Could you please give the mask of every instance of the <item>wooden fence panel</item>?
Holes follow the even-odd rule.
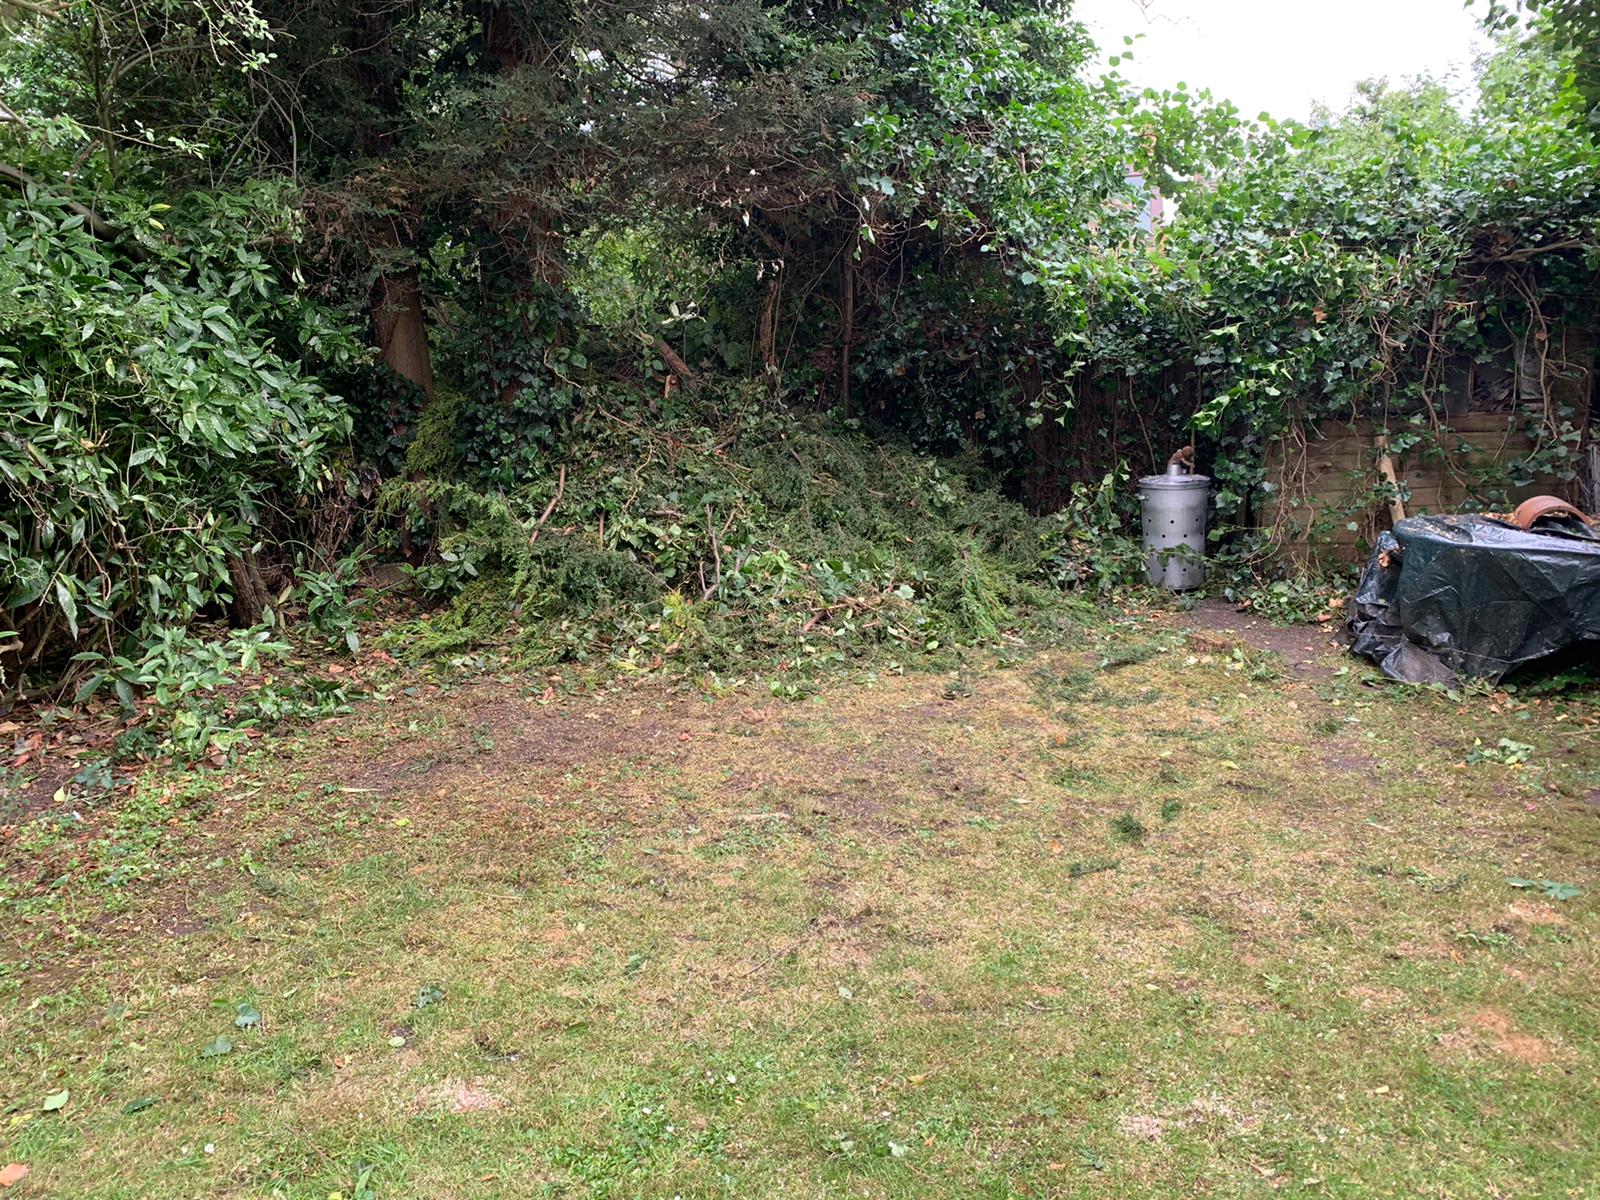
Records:
[[[1370,421],[1342,422],[1324,421],[1308,430],[1303,447],[1279,441],[1268,449],[1265,472],[1274,498],[1263,514],[1263,523],[1279,531],[1281,553],[1301,561],[1361,561],[1380,531],[1390,526],[1389,509],[1373,495],[1382,478],[1378,465],[1385,441],[1384,430]],[[1481,470],[1486,463],[1511,464],[1527,456],[1535,444],[1526,431],[1527,415],[1519,412],[1461,414],[1450,419],[1444,441],[1450,448],[1449,456],[1419,450],[1391,457],[1407,515],[1459,511],[1473,500],[1465,466]],[[1578,502],[1577,486],[1547,477],[1510,493],[1513,501],[1540,494],[1555,494]],[[1406,431],[1399,425],[1389,432],[1390,439]]]

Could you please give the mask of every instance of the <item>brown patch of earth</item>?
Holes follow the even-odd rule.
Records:
[[[1458,945],[1441,939],[1430,943],[1423,943],[1408,941],[1397,944],[1388,952],[1390,957],[1400,960],[1444,961],[1459,962],[1463,960],[1463,955]]]
[[[444,737],[401,733],[406,719],[426,716],[433,705],[419,699],[392,713],[388,724],[396,739],[382,742],[375,756],[350,765],[348,746],[336,754],[346,761],[344,773],[350,787],[388,796],[424,788],[432,791],[453,768],[487,761],[504,768],[532,769],[555,773],[617,761],[642,762],[680,754],[694,727],[704,727],[707,706],[666,694],[662,688],[644,688],[607,694],[607,700],[572,698],[559,703],[543,701],[538,697],[507,696],[505,684],[488,681],[459,688],[447,700],[452,732]]]
[[[1189,1131],[1203,1128],[1222,1136],[1246,1136],[1256,1131],[1262,1122],[1258,1116],[1241,1113],[1231,1105],[1212,1097],[1197,1097],[1185,1105],[1168,1109],[1167,1115],[1131,1114],[1120,1119],[1117,1124],[1118,1131],[1129,1139],[1153,1143],[1161,1141],[1172,1129]]]
[[[411,810],[439,805],[455,818],[470,810],[475,820],[525,832],[553,825],[575,780],[580,788],[604,780],[609,795],[648,801],[663,813],[667,806],[642,773],[666,767],[680,783],[670,797],[690,825],[704,823],[708,807],[775,808],[788,817],[833,816],[890,835],[899,835],[905,820],[925,815],[914,804],[929,793],[960,810],[982,806],[989,789],[982,776],[994,763],[951,736],[973,716],[964,703],[925,703],[929,679],[889,680],[862,694],[842,690],[830,708],[831,720],[852,730],[848,741],[820,737],[812,709],[775,710],[769,706],[730,711],[645,686],[609,695],[601,702],[576,698],[557,708],[472,688],[464,704],[471,738],[419,735],[415,745],[381,741],[341,755],[344,775],[356,788],[406,802]],[[1020,684],[1010,680],[982,689],[994,702],[983,707],[986,718],[1002,700],[1036,723],[1043,719],[1019,698],[1027,695]],[[390,715],[389,730],[403,728],[410,711]],[[772,814],[754,810],[734,819],[767,820]]]
[[[73,759],[50,758],[33,765],[34,774],[29,778],[0,787],[0,827],[20,824],[44,809],[53,799],[59,789],[67,789],[83,766]]]
[[[1509,1017],[1495,1009],[1483,1008],[1470,1014],[1459,1031],[1440,1038],[1440,1045],[1450,1049],[1470,1052],[1487,1049],[1530,1066],[1542,1065],[1554,1061],[1556,1054],[1548,1043],[1519,1029]]]
[[[1346,993],[1349,998],[1356,1001],[1363,1010],[1398,1007],[1406,1002],[1406,995],[1398,989],[1389,987],[1363,985],[1349,988]]]
[[[1319,661],[1322,656],[1344,647],[1336,638],[1341,628],[1335,623],[1282,627],[1237,609],[1231,602],[1214,598],[1201,601],[1194,609],[1176,616],[1178,626],[1200,631],[1210,637],[1219,637],[1278,654],[1296,676],[1327,671]]]
[[[447,1078],[419,1093],[412,1107],[419,1112],[443,1110],[453,1114],[466,1114],[499,1110],[508,1104],[506,1097],[483,1086],[481,1082]]]
[[[1253,1114],[1241,1113],[1234,1105],[1215,1097],[1197,1097],[1188,1104],[1182,1113],[1185,1126],[1193,1127],[1208,1124],[1221,1129],[1224,1133],[1235,1136],[1247,1135],[1258,1130],[1261,1124],[1261,1118]]]
[[[1122,1118],[1118,1123],[1118,1131],[1130,1139],[1152,1142],[1159,1142],[1166,1132],[1166,1124],[1161,1118],[1148,1115],[1132,1115]]]
[[[1530,900],[1518,900],[1507,906],[1506,914],[1513,921],[1530,927],[1567,925],[1569,919],[1548,904]]]
[[[1325,769],[1345,773],[1374,774],[1377,770],[1377,761],[1369,755],[1356,751],[1345,751],[1336,746],[1331,746],[1320,757],[1320,763]]]

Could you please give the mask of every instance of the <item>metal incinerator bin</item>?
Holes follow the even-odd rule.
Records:
[[[1180,464],[1168,465],[1166,474],[1141,477],[1138,487],[1142,510],[1143,547],[1149,552],[1148,569],[1150,582],[1177,592],[1201,587],[1205,580],[1204,551],[1210,478],[1206,476],[1186,473]]]

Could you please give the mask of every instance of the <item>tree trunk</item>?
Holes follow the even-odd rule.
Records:
[[[758,332],[759,351],[769,402],[775,402],[781,392],[781,375],[776,346],[776,342],[781,293],[781,274],[776,270],[768,277]]]
[[[374,286],[373,320],[376,340],[383,361],[399,374],[418,386],[429,400],[434,392],[434,379],[428,335],[423,311],[418,268],[414,266],[397,273],[383,275]]]
[[[503,73],[530,62],[530,50],[524,30],[519,27],[508,4],[496,3],[488,6],[483,15],[482,35],[487,57],[496,72]]]
[[[260,624],[270,600],[265,583],[253,550],[228,558],[228,565],[234,588],[232,611],[233,625],[238,628],[249,628]]]
[[[839,398],[843,416],[849,418],[851,414],[851,345],[854,335],[855,278],[854,255],[855,243],[852,243],[851,252],[845,256],[841,281],[841,344],[839,368]]]
[[[434,377],[421,291],[420,272],[413,258],[409,261],[399,252],[413,249],[415,212],[403,204],[373,235],[380,274],[372,289],[371,300],[374,338],[384,363],[420,388],[428,400],[434,393]],[[396,123],[402,108],[402,81],[386,66],[390,53],[391,26],[389,14],[371,13],[363,24],[361,43],[352,56],[356,78],[379,117],[362,123],[357,133],[361,151],[369,159],[382,160],[392,153],[397,137]]]

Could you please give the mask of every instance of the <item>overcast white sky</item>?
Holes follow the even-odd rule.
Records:
[[[1233,101],[1248,118],[1266,110],[1275,117],[1305,119],[1316,101],[1341,109],[1359,80],[1382,76],[1396,82],[1422,74],[1469,83],[1471,60],[1485,45],[1473,13],[1458,0],[1077,0],[1072,14],[1089,28],[1105,54],[1121,50],[1123,34],[1144,33],[1119,71],[1140,86],[1169,87],[1181,80]]]

